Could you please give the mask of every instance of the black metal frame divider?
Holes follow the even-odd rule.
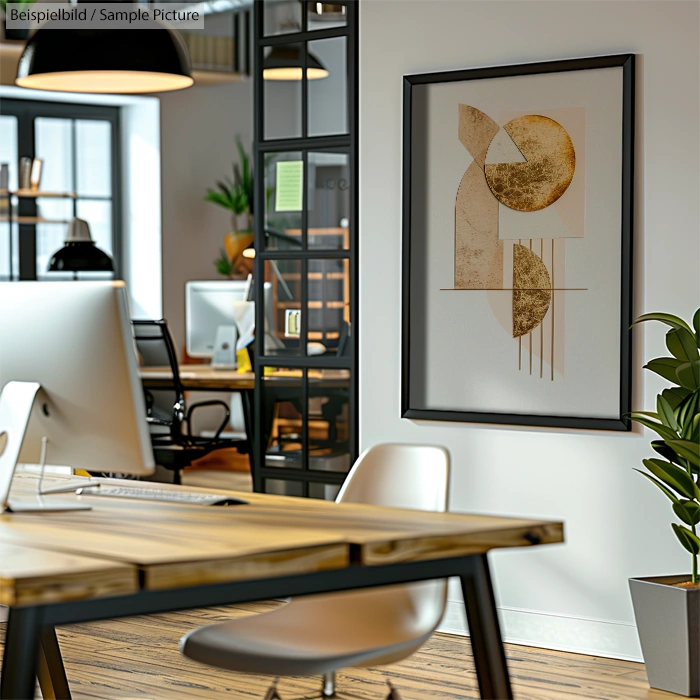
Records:
[[[358,201],[358,97],[359,93],[358,58],[358,26],[359,0],[342,0],[346,7],[346,26],[309,31],[308,24],[307,2],[302,3],[301,31],[279,35],[265,36],[264,29],[265,0],[255,0],[253,13],[254,81],[254,220],[256,257],[255,261],[254,290],[256,305],[256,329],[264,328],[263,292],[265,260],[299,260],[301,264],[301,318],[300,355],[296,357],[265,356],[263,333],[257,332],[254,347],[255,390],[254,395],[254,458],[253,485],[256,492],[264,491],[266,478],[301,482],[304,496],[309,496],[309,483],[342,484],[345,473],[309,469],[308,410],[308,369],[345,369],[350,371],[349,392],[349,448],[351,465],[358,455]],[[349,159],[350,187],[349,248],[345,250],[308,250],[308,153],[319,149],[347,154]],[[349,263],[350,351],[346,357],[308,356],[306,349],[308,334],[308,262],[321,259],[347,259]],[[339,37],[346,37],[348,133],[329,136],[308,136],[308,81],[307,76],[308,42]],[[265,251],[265,200],[264,157],[270,152],[301,151],[303,166],[303,187],[301,221],[302,247],[297,251]],[[282,367],[302,370],[301,386],[302,424],[302,468],[266,467],[267,432],[264,428],[264,367]],[[263,72],[264,51],[268,47],[297,43],[302,47],[301,114],[301,138],[265,139],[265,102]]]
[[[481,697],[493,700],[507,700],[513,698],[486,553],[460,557],[372,566],[352,565],[345,568],[288,576],[150,591],[142,590],[131,595],[11,608],[6,635],[0,686],[0,700],[29,700],[34,697],[35,677],[38,676],[44,698],[70,700],[71,695],[54,626],[141,615],[264,600],[294,596],[372,587],[454,576],[460,576],[470,634],[471,646]]]

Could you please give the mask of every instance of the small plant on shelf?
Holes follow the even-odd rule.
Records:
[[[26,40],[29,34],[29,27],[11,28],[7,28],[7,6],[8,2],[12,2],[15,4],[19,5],[19,10],[22,11],[31,6],[34,2],[34,0],[0,0],[0,6],[5,16],[5,39],[10,40]]]
[[[658,321],[671,327],[666,336],[666,345],[671,355],[651,360],[644,367],[671,382],[673,386],[665,389],[657,396],[656,411],[638,411],[631,414],[632,419],[656,432],[660,439],[652,441],[651,446],[659,456],[643,460],[643,464],[649,473],[638,470],[661,490],[671,501],[674,513],[683,524],[672,523],[673,530],[681,545],[692,555],[691,586],[700,586],[698,563],[700,552],[700,538],[697,533],[700,519],[700,308],[693,315],[693,328],[681,318],[667,313],[651,313],[640,316],[635,322]]]

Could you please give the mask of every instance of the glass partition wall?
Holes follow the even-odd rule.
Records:
[[[254,4],[255,149],[255,289],[257,330],[253,364],[256,375],[255,410],[254,489],[258,491],[333,499],[357,454],[357,1],[330,4],[293,0],[263,0]]]

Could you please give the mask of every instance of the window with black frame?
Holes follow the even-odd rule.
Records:
[[[255,67],[255,150],[256,164],[255,269],[256,329],[254,368],[256,372],[254,488],[260,491],[329,499],[334,497],[357,455],[357,41],[357,2],[324,4],[294,0],[267,0],[255,4],[254,27]]]
[[[106,279],[119,274],[120,250],[119,240],[121,204],[119,193],[119,107],[3,99],[0,108],[0,162],[3,166],[0,200],[0,280],[23,280],[74,279],[77,273],[69,270],[48,272],[49,264],[55,253],[63,248],[71,220],[75,217],[87,221],[94,245],[112,259],[115,272],[80,272],[80,279]]]

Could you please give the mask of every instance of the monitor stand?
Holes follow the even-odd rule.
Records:
[[[34,403],[41,386],[38,382],[10,381],[0,392],[0,512],[44,512],[90,510],[91,507],[80,503],[55,501],[51,498],[46,500],[41,493],[14,501],[9,501],[9,493]]]
[[[227,370],[234,370],[238,367],[237,363],[236,352],[238,337],[238,330],[236,325],[220,325],[217,329],[214,347],[214,353],[210,364],[212,369]]]

